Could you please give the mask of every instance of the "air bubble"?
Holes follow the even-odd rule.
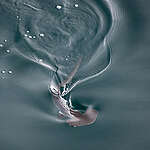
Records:
[[[25,32],[29,33],[31,31],[28,30]]]
[[[40,37],[44,37],[44,34],[42,33],[39,34]]]
[[[29,36],[30,39],[32,39],[32,36]]]
[[[56,7],[57,9],[61,9],[63,7],[61,5],[57,5]]]
[[[10,50],[8,49],[5,51],[8,53],[10,53]]]
[[[1,73],[4,74],[7,72],[4,70],[2,70]]]
[[[0,43],[0,47],[3,47],[5,45],[1,44]]]
[[[43,62],[43,59],[39,59],[39,62]]]
[[[76,7],[79,7],[79,5],[77,4],[73,5]]]
[[[23,35],[26,37],[29,35],[25,34]]]
[[[9,70],[8,73],[11,74],[12,74],[12,70]]]
[[[4,42],[7,42],[7,40],[4,40]]]

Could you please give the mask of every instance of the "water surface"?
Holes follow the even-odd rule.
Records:
[[[9,1],[1,0],[0,5],[0,32],[1,30],[0,43],[0,117],[1,121],[0,130],[0,148],[4,150],[29,149],[33,150],[66,149],[83,149],[94,150],[101,149],[105,150],[112,149],[146,150],[150,148],[149,141],[150,136],[149,129],[150,122],[149,117],[150,112],[149,75],[150,72],[149,67],[149,13],[148,2],[137,0],[131,1],[107,0],[101,1],[97,0],[87,1],[73,1],[69,0],[61,1],[47,0],[39,1],[17,0]],[[58,68],[58,73],[62,82],[67,79],[81,57],[82,63],[72,82],[67,86],[71,87],[75,83],[80,80],[80,84],[74,87],[71,92],[73,106],[78,109],[84,109],[91,104],[99,113],[97,120],[93,125],[76,128],[71,127],[57,119],[57,109],[52,101],[52,97],[48,90],[48,85],[51,80],[51,72],[55,72]],[[110,50],[112,55],[112,62],[109,68],[103,74],[93,77],[101,71],[109,64]],[[93,76],[89,80],[83,80]],[[57,6],[62,6],[58,10]]]

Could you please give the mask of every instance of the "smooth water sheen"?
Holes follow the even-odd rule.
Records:
[[[0,0],[0,29],[1,33],[0,40],[0,117],[1,121],[0,128],[0,149],[5,150],[11,150],[26,149],[31,150],[68,149],[75,150],[79,149],[95,150],[100,149],[104,150],[113,149],[120,150],[124,149],[133,150],[150,150],[149,140],[150,136],[149,129],[150,121],[149,116],[150,112],[149,75],[149,59],[150,55],[149,50],[149,27],[150,23],[149,18],[149,2],[136,0],[71,0]],[[72,105],[76,109],[84,111],[90,106],[94,107],[99,113],[96,122],[89,126],[73,128],[71,127],[58,117],[58,111],[53,103],[51,94],[48,89],[48,87],[52,81],[56,82],[54,77],[57,73],[62,86],[67,86],[65,90],[66,99],[71,96]]]

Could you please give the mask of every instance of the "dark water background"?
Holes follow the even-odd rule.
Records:
[[[67,125],[67,124],[56,121],[57,116],[56,114],[57,110],[52,102],[52,97],[47,88],[50,80],[50,69],[39,64],[34,59],[33,55],[42,55],[42,59],[45,59],[47,64],[50,63],[44,54],[27,51],[26,43],[21,39],[24,32],[24,27],[26,20],[22,20],[19,28],[17,15],[18,11],[22,17],[27,16],[32,13],[19,6],[24,2],[31,2],[33,1],[0,0],[0,43],[3,45],[0,45],[0,99],[0,150],[57,150],[62,149],[79,150],[83,149],[90,150],[150,150],[150,145],[149,141],[150,137],[150,132],[149,128],[150,124],[150,94],[149,90],[150,72],[149,62],[150,55],[149,51],[150,43],[149,37],[150,31],[150,18],[149,2],[145,0],[109,0],[105,1],[95,0],[90,1],[91,4],[95,3],[97,7],[101,7],[104,12],[100,15],[105,15],[104,26],[99,34],[101,43],[106,36],[107,40],[107,45],[112,49],[112,63],[108,70],[102,75],[82,83],[75,87],[72,91],[72,102],[77,107],[81,105],[94,105],[99,112],[97,120],[93,125],[74,128]],[[96,51],[85,48],[81,46],[85,51],[76,51],[71,60],[74,64],[79,53],[84,56],[86,56],[89,62],[90,56]],[[53,0],[47,1],[42,1],[38,3],[38,8],[48,9],[47,3],[55,4]],[[89,69],[85,69],[83,75],[77,74],[79,79],[87,75],[94,74],[94,68],[92,74]],[[27,40],[27,44],[31,45],[35,48],[39,41],[33,43]],[[96,31],[96,23],[92,22],[93,27]],[[61,56],[65,53],[63,48],[62,53],[57,54]],[[86,57],[82,65],[83,67],[86,63]],[[86,25],[92,28],[91,22]],[[58,43],[52,43],[55,48]],[[66,68],[61,72],[68,72]],[[96,65],[96,70],[101,68]],[[44,41],[49,47],[48,41]],[[59,65],[65,65],[63,61]],[[57,48],[53,53],[57,53]],[[28,57],[22,57],[23,54]],[[81,2],[78,1],[79,7]],[[55,3],[60,2],[55,0]],[[72,3],[75,1],[69,1]],[[47,29],[47,33],[50,31]]]

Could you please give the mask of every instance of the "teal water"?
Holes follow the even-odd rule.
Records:
[[[80,1],[66,0],[62,1],[56,0],[11,0],[0,0],[0,29],[1,33],[0,40],[0,137],[0,149],[5,150],[47,150],[52,149],[57,150],[62,149],[81,150],[79,149],[95,150],[99,149],[106,150],[122,150],[126,149],[131,150],[149,150],[150,146],[149,142],[150,134],[149,130],[150,122],[149,116],[150,112],[149,75],[150,71],[149,66],[149,59],[150,55],[149,50],[149,23],[149,4],[147,1],[133,0],[102,0]],[[61,82],[67,81],[71,73],[81,58],[81,63],[76,73],[67,85],[69,91],[71,91],[72,103],[75,108],[84,110],[89,106],[93,106],[99,113],[96,122],[88,126],[78,127],[72,127],[58,119],[57,109],[53,102],[52,96],[48,89],[48,87],[52,80],[56,70]],[[107,70],[103,72],[107,66],[109,66]],[[110,57],[112,58],[111,64]]]

